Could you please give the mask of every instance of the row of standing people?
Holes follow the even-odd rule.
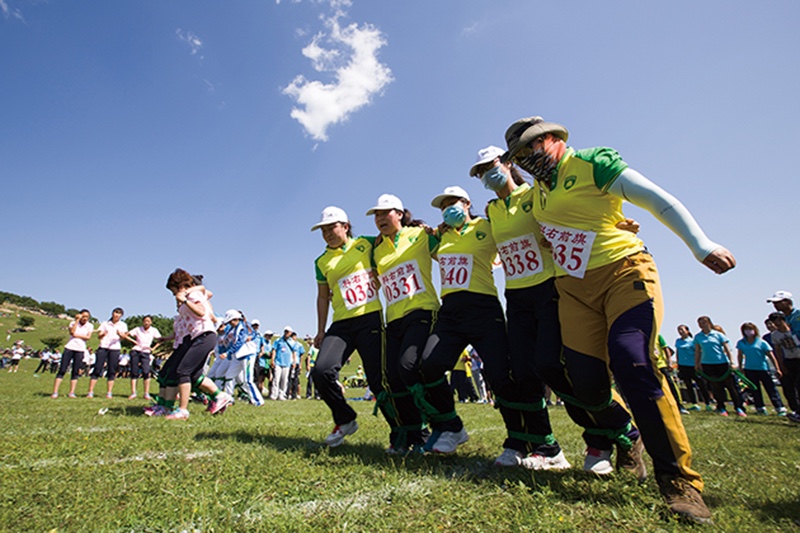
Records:
[[[460,187],[449,187],[431,201],[442,212],[444,223],[432,232],[415,222],[398,197],[385,193],[366,214],[374,216],[378,237],[353,237],[349,216],[335,205],[324,209],[317,225],[328,247],[315,263],[318,286],[316,344],[320,349],[313,378],[333,415],[335,427],[325,442],[336,447],[358,428],[355,411],[347,404],[335,379],[343,362],[356,348],[362,356],[367,378],[390,429],[388,453],[406,453],[415,447],[438,453],[452,453],[469,438],[444,378],[466,345],[471,343],[483,357],[485,375],[506,426],[506,438],[495,464],[540,469],[562,469],[570,466],[551,430],[544,399],[545,383],[565,401],[571,419],[583,428],[587,448],[583,469],[603,476],[614,471],[611,459],[615,447],[617,467],[632,470],[640,481],[647,475],[641,452],[644,447],[653,459],[658,484],[672,511],[701,523],[711,519],[701,495],[703,480],[691,467],[691,450],[676,404],[653,360],[662,311],[660,284],[654,261],[622,213],[623,199],[645,208],[685,241],[699,261],[718,274],[736,266],[729,251],[708,239],[681,203],[631,168],[609,147],[576,151],[566,146],[567,129],[533,116],[513,123],[506,133],[507,151],[491,146],[481,150],[469,173],[497,195],[487,206],[487,219],[472,215],[469,195]],[[498,253],[504,266],[507,308],[504,315],[491,274],[493,259]],[[438,260],[441,274],[441,303],[431,282],[431,259]],[[610,380],[611,373],[635,417],[638,428]],[[533,187],[524,182],[517,166],[534,176]],[[386,303],[384,323],[379,287]],[[329,306],[333,309],[332,323],[328,326]]]

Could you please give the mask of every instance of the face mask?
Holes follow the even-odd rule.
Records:
[[[501,168],[500,166],[496,166],[483,174],[480,179],[485,188],[492,191],[498,191],[504,188],[507,182],[508,178]]]
[[[443,212],[443,219],[446,224],[452,228],[460,228],[464,223],[466,219],[466,212],[463,206],[459,202],[446,208]]]
[[[554,157],[547,153],[542,146],[528,156],[518,161],[519,165],[536,179],[541,180],[548,180],[559,164]]]
[[[755,335],[755,331],[751,329],[745,329],[744,332],[745,336],[753,336]]]

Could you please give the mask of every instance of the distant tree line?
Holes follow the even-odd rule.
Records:
[[[28,296],[22,296],[7,292],[0,291],[0,302],[7,302],[24,308],[38,310],[50,315],[56,316],[62,314],[73,316],[80,311],[73,308],[67,308],[63,305],[56,302],[40,302],[33,298]]]

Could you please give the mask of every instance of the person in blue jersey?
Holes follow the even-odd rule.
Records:
[[[292,365],[297,361],[297,347],[295,342],[290,338],[293,330],[288,324],[284,329],[282,336],[273,342],[271,353],[271,367],[273,375],[272,386],[270,396],[270,400],[287,400],[286,393]]]
[[[705,381],[696,374],[695,367],[695,348],[693,335],[687,325],[682,324],[678,326],[677,330],[679,335],[675,342],[678,368],[678,377],[685,387],[686,393],[683,401],[690,404],[686,411],[701,411],[698,400],[698,390],[701,398],[709,411],[713,410],[711,398]]]
[[[742,418],[746,417],[743,402],[731,371],[735,365],[729,339],[722,333],[714,329],[713,321],[707,316],[700,316],[697,322],[701,330],[695,337],[695,369],[699,374],[710,382],[717,404],[717,411],[720,415],[728,417],[728,413],[725,406],[726,392],[729,393],[734,404],[737,415]]]
[[[767,302],[772,303],[775,311],[783,313],[785,320],[789,326],[793,334],[800,336],[800,310],[793,307],[793,296],[791,292],[783,290],[779,290],[770,297]]]
[[[775,368],[778,378],[783,376],[769,344],[759,337],[758,327],[753,322],[746,322],[740,327],[743,337],[737,343],[738,360],[740,368],[744,371],[745,375],[755,386],[753,397],[757,414],[767,414],[761,390],[762,385],[778,415],[785,416],[786,410],[771,376],[769,362]]]
[[[239,382],[252,405],[261,406],[264,402],[262,395],[255,383],[254,376],[254,367],[258,346],[256,339],[258,335],[241,312],[235,309],[231,309],[226,312],[223,322],[227,325],[222,335],[223,340],[221,348],[226,354],[230,362],[225,374],[226,386],[226,392],[232,395],[235,384]]]

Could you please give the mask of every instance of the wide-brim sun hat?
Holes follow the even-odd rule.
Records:
[[[508,150],[503,157],[504,161],[512,159],[517,153],[522,148],[538,137],[545,134],[550,133],[565,141],[568,139],[568,130],[562,125],[556,123],[546,122],[541,116],[533,116],[517,120],[505,131],[505,137]]]
[[[431,205],[436,208],[441,209],[441,205],[445,199],[455,197],[455,198],[464,199],[471,203],[470,197],[466,191],[462,188],[458,186],[451,186],[445,188],[442,194],[437,195],[431,202]]]
[[[476,161],[470,169],[469,174],[472,177],[476,176],[478,167],[490,162],[499,157],[503,156],[505,150],[491,144],[490,146],[483,148],[478,151],[478,155]]]
[[[337,223],[348,223],[349,219],[345,211],[339,207],[333,206],[329,206],[322,210],[320,222],[319,222],[311,227],[311,232],[323,226]]]
[[[390,194],[382,194],[377,201],[377,205],[369,209],[366,213],[366,215],[373,215],[376,211],[395,210],[404,211],[404,207],[402,201],[397,196]]]
[[[227,324],[231,321],[235,319],[242,319],[242,314],[238,310],[234,309],[227,310],[223,319],[223,323]]]

